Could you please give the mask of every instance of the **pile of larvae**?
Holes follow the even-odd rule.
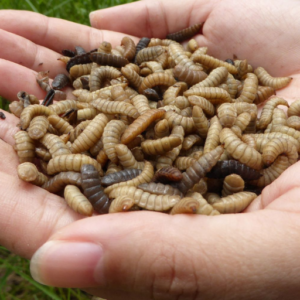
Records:
[[[192,37],[201,30],[202,23],[169,35],[164,39],[143,37],[136,45],[128,35],[123,38],[120,45],[114,48],[109,42],[103,42],[98,48],[88,52],[79,46],[72,50],[63,50],[59,63],[65,64],[68,75],[58,74],[50,84],[48,71],[37,73],[37,83],[48,93],[42,104],[34,96],[22,91],[18,93],[19,101],[11,102],[10,111],[20,118],[20,131],[15,134],[15,149],[19,158],[18,174],[21,179],[64,197],[69,206],[77,212],[86,216],[108,213],[141,210],[148,210],[174,214],[180,213],[214,215],[242,212],[257,196],[265,186],[271,183],[285,170],[297,161],[300,147],[300,99],[289,106],[286,100],[275,96],[275,91],[288,85],[292,79],[288,77],[272,77],[262,66],[255,69],[245,59],[221,60],[207,54],[208,49],[199,45]],[[60,90],[67,85],[73,86],[76,100],[66,99],[66,95]],[[266,102],[258,119],[257,105]],[[287,116],[284,110],[276,107],[280,105],[288,107]],[[180,43],[184,40],[188,40],[186,47]]]

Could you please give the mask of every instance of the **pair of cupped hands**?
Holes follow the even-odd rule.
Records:
[[[300,252],[300,166],[297,162],[263,191],[244,213],[210,217],[198,215],[178,215],[174,216],[153,212],[133,212],[84,218],[72,211],[60,197],[18,179],[17,172],[18,159],[12,147],[19,120],[14,116],[6,112],[7,120],[0,120],[0,184],[1,188],[0,205],[0,244],[19,255],[31,259],[31,273],[36,280],[47,285],[81,288],[92,294],[111,300],[190,299],[300,299],[300,264],[298,256]],[[49,18],[32,12],[0,10],[0,95],[10,100],[15,100],[17,92],[23,90],[42,99],[46,96],[36,82],[36,72],[49,69],[51,78],[60,73],[66,73],[64,65],[58,60],[62,49],[72,49],[78,45],[88,50],[98,47],[102,41],[108,41],[114,46],[119,45],[123,35],[131,36],[136,43],[142,36],[163,38],[169,33],[175,32],[194,24],[204,22],[203,34],[194,37],[200,45],[209,47],[208,53],[220,59],[232,58],[233,54],[242,59],[246,58],[254,67],[263,66],[274,76],[289,76],[294,77],[290,85],[276,93],[290,102],[300,96],[300,17],[300,5],[298,1],[260,0],[188,0],[184,1],[162,0],[146,0],[93,12],[90,16],[92,28],[58,19]]]

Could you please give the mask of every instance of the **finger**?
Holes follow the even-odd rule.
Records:
[[[90,22],[93,27],[97,28],[123,32],[123,33],[141,37],[145,36],[150,37],[165,38],[168,33],[172,33],[198,23],[204,22],[210,13],[212,5],[212,1],[197,1],[189,0],[185,1],[184,6],[180,1],[164,0],[152,0],[150,1],[141,1],[105,9],[95,11],[90,14]]]
[[[47,17],[37,13],[27,11],[5,10],[0,10],[0,28],[23,37],[31,41],[60,53],[62,49],[74,49],[75,46],[82,46],[88,51],[97,47],[103,41],[109,42],[114,46],[119,45],[124,34],[103,30],[99,30],[91,28],[88,26],[78,24],[60,19]]]
[[[1,96],[9,100],[16,100],[18,96],[16,96],[19,91],[25,91],[29,94],[35,95],[39,99],[43,99],[46,95],[46,91],[42,90],[36,81],[36,72],[25,67],[12,62],[6,60],[0,59],[0,96]],[[68,99],[74,99],[70,88],[63,89],[67,94]]]
[[[47,285],[77,287],[94,287],[93,291],[100,296],[113,300],[120,299],[121,292],[125,291],[126,299],[210,299],[239,299],[238,295],[252,294],[253,300],[257,296],[268,295],[268,286],[272,290],[272,294],[279,299],[282,292],[298,289],[297,269],[293,257],[299,250],[299,246],[292,234],[298,234],[300,223],[297,216],[268,210],[254,213],[213,217],[199,216],[172,216],[150,212],[138,212],[99,216],[76,222],[58,232],[42,247],[34,255],[31,262],[31,273],[36,280]],[[281,275],[284,270],[291,272],[286,280]],[[286,227],[293,232],[286,235]],[[278,273],[278,268],[283,271]]]
[[[4,120],[0,119],[0,137],[2,140],[10,145],[14,145],[15,141],[14,138],[14,134],[18,132],[19,130],[19,128],[17,126],[19,122],[19,118],[18,118],[15,116],[14,115],[2,110],[0,110],[3,114],[4,113],[6,118]]]
[[[36,44],[20,36],[0,29],[0,40],[1,44],[6,46],[0,48],[0,56],[1,58],[24,66],[37,72],[42,71],[48,71],[50,72],[49,76],[53,78],[60,73],[68,74],[66,70],[65,65],[61,62],[57,60],[62,55],[58,53]]]
[[[29,259],[33,254],[54,232],[68,224],[83,217],[74,212],[68,207],[63,199],[40,188],[26,182],[19,180],[17,176],[1,172],[0,175],[1,202],[0,219],[0,244],[13,252]],[[16,162],[11,163],[9,168],[13,168],[16,173],[16,166],[14,166]],[[1,158],[1,170],[3,170],[3,161]],[[4,170],[8,170],[6,163]]]

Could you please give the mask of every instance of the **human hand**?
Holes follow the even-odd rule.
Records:
[[[297,240],[299,230],[298,211],[296,200],[297,188],[288,191],[287,198],[277,191],[284,181],[277,180],[270,188],[273,193],[269,198],[261,197],[247,214],[212,217],[196,216],[170,216],[157,213],[145,212],[99,216],[78,221],[62,229],[64,225],[73,221],[67,221],[56,228],[50,223],[46,226],[58,232],[51,237],[51,242],[44,245],[34,258],[32,264],[35,278],[47,284],[59,286],[75,286],[88,289],[92,293],[110,299],[173,299],[177,297],[201,299],[238,299],[242,298],[247,299],[296,299],[299,293],[298,288],[299,274],[293,257],[298,253],[299,247]],[[297,171],[297,164],[284,173],[294,176]],[[12,228],[7,227],[7,243],[13,244],[17,239],[8,241],[8,235]],[[297,187],[297,181],[290,181],[290,188]],[[88,246],[81,246],[76,243],[81,241],[88,242]],[[3,220],[10,223],[16,220],[6,218]],[[35,240],[36,244],[31,248],[37,248],[40,244]],[[99,251],[98,245],[102,246],[104,252]],[[65,213],[60,219],[65,220]],[[27,237],[33,232],[27,232]],[[27,223],[32,220],[26,218]],[[288,277],[281,275],[287,273]],[[24,239],[20,244],[25,244]]]

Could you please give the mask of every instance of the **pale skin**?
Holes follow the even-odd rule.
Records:
[[[108,300],[187,299],[298,299],[300,295],[300,266],[298,256],[300,249],[300,185],[298,181],[299,163],[294,164],[263,192],[243,214],[216,216],[212,217],[179,215],[173,216],[151,212],[136,212],[98,216],[83,218],[69,209],[61,198],[17,179],[17,158],[12,147],[18,119],[6,112],[7,119],[0,122],[1,169],[0,184],[2,193],[0,215],[0,244],[20,255],[32,259],[32,273],[35,279],[48,285],[68,287],[79,287]],[[61,20],[48,18],[34,13],[15,11],[0,11],[0,94],[10,100],[16,99],[17,91],[24,90],[42,99],[46,95],[35,82],[35,71],[50,70],[50,77],[65,71],[62,62],[56,61],[62,49],[72,49],[76,44],[92,50],[104,40],[118,46],[124,34],[137,37],[152,36],[163,38],[167,34],[204,21],[203,35],[195,37],[201,45],[208,46],[210,54],[222,59],[232,58],[234,53],[240,59],[246,58],[254,67],[262,66],[275,76],[290,76],[294,78],[287,88],[278,91],[277,95],[291,102],[299,96],[300,61],[299,56],[300,5],[298,1],[236,1],[232,0],[194,1],[177,2],[170,0],[159,1],[151,0],[94,12],[91,16],[91,25],[99,30]]]

